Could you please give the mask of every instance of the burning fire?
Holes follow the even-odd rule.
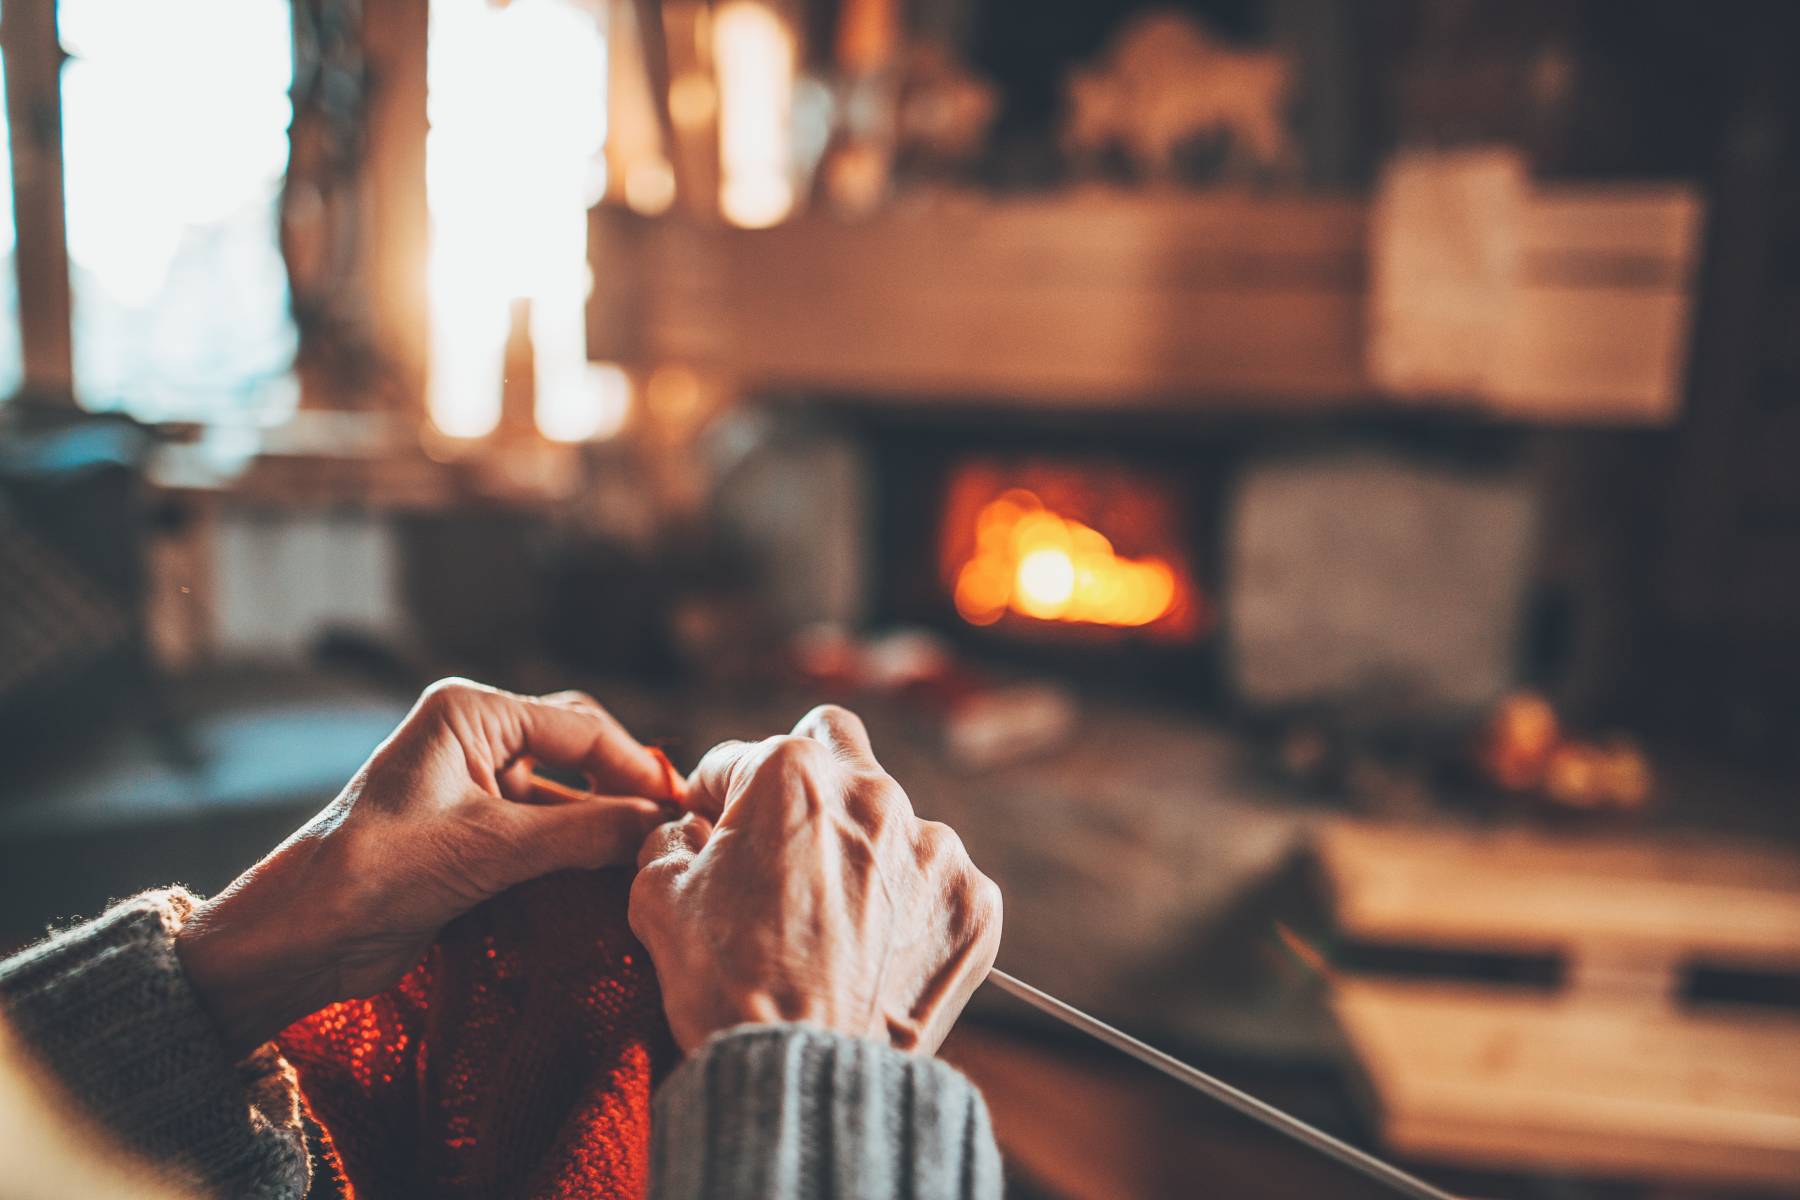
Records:
[[[1149,626],[1171,611],[1177,596],[1176,573],[1168,561],[1154,557],[1135,559],[1120,557],[1107,537],[1091,527],[1048,510],[1034,492],[1013,488],[986,504],[977,516],[975,554],[958,570],[953,598],[959,615],[974,625],[997,623],[1007,610],[1039,620],[1077,622],[1123,627]]]

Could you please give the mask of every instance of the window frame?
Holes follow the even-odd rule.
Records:
[[[60,74],[65,56],[57,36],[56,0],[6,0],[0,19],[0,48],[5,54],[5,100],[10,131],[19,327],[22,367],[19,397],[38,403],[74,406],[69,262],[65,227]]]

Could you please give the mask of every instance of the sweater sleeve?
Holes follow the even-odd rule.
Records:
[[[193,910],[193,898],[180,889],[138,895],[85,925],[63,932],[0,963],[0,1006],[17,1036],[79,1106],[126,1149],[156,1167],[220,1196],[300,1200],[311,1181],[294,1076],[271,1044],[234,1063],[194,993],[175,953],[174,937]]]
[[[871,1200],[908,1200],[915,1197],[997,1200],[1003,1187],[1000,1161],[983,1098],[964,1076],[940,1061],[803,1025],[752,1025],[726,1031],[708,1042],[661,1086],[653,1102],[651,1179],[653,1200],[735,1200],[742,1197],[859,1197]]]

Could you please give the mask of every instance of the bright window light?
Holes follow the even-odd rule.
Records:
[[[276,228],[279,194],[287,163],[293,49],[290,5],[282,0],[59,0],[59,39],[71,57],[62,72],[66,212],[73,308],[73,361],[77,397],[90,409],[123,409],[143,419],[265,423],[290,415],[298,396],[291,369],[297,342]]]
[[[428,71],[430,131],[427,146],[427,180],[432,229],[430,292],[432,323],[429,411],[436,428],[454,437],[483,437],[499,424],[505,345],[513,300],[530,300],[539,430],[548,437],[571,441],[608,436],[622,426],[631,393],[621,373],[588,363],[585,348],[585,303],[592,286],[587,260],[587,210],[604,193],[607,80],[606,10],[602,0],[517,0],[500,7],[485,0],[434,0],[431,9]]]

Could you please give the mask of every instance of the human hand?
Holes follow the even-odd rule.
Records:
[[[592,699],[578,693],[526,698],[454,678],[434,684],[331,804],[194,915],[177,936],[177,951],[193,985],[235,1051],[247,1051],[297,1019],[333,1001],[380,991],[413,965],[445,922],[515,884],[558,869],[630,863],[647,832],[669,817],[682,785],[660,756],[638,743]],[[534,761],[584,773],[596,794],[583,793],[533,776]]]
[[[1001,937],[1002,905],[998,887],[973,866],[959,838],[947,825],[917,819],[904,792],[877,762],[860,719],[829,705],[812,711],[788,735],[754,743],[726,743],[709,752],[690,779],[687,817],[657,829],[644,843],[628,909],[631,925],[655,964],[671,1029],[680,1048],[690,1053],[712,1033],[746,1022],[801,1021],[927,1053],[935,1050],[993,963]]]

